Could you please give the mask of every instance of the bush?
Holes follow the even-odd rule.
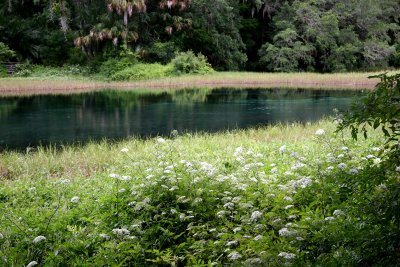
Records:
[[[191,51],[184,52],[178,53],[175,57],[171,62],[173,68],[173,72],[178,75],[183,74],[205,74],[213,72],[211,65],[207,62],[207,58],[200,53],[196,55]]]
[[[127,80],[141,80],[157,78],[166,77],[171,73],[171,69],[170,65],[162,65],[157,63],[153,64],[145,64],[141,63],[124,69],[114,73],[111,77],[112,80],[120,81]]]
[[[5,44],[1,42],[0,43],[0,62],[6,61],[7,60],[15,56],[15,52],[12,50]]]
[[[6,68],[5,69],[4,65],[0,64],[0,78],[5,77],[9,76],[8,75]]]
[[[138,63],[136,58],[129,57],[126,57],[118,59],[114,58],[111,58],[101,64],[100,69],[100,75],[101,75],[107,78],[112,78],[116,73],[132,67],[136,64]]]
[[[380,78],[381,80],[377,85],[375,89],[368,94],[364,101],[353,107],[352,112],[345,115],[338,129],[342,130],[350,127],[353,138],[357,139],[358,132],[362,132],[365,139],[368,135],[368,126],[376,129],[380,127],[386,138],[385,147],[389,152],[388,155],[388,162],[398,164],[400,161],[400,82],[400,74],[397,74],[390,76],[386,74],[369,77],[372,78]]]

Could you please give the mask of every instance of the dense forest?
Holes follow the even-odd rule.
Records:
[[[176,52],[192,50],[195,54],[202,53],[215,70],[282,71],[288,72],[295,71],[340,72],[345,71],[380,69],[390,67],[400,67],[400,1],[396,0],[262,0],[218,0],[214,1],[198,0],[21,0],[0,0],[0,38],[2,61],[8,60],[55,66],[60,66],[64,64],[89,66],[95,69],[111,58],[131,56],[139,62],[167,64],[175,56]],[[7,47],[16,53],[6,53]]]

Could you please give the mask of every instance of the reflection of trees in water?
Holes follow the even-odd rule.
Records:
[[[0,99],[0,118],[5,117],[12,113],[18,106],[18,101],[16,100],[4,100],[4,101]]]

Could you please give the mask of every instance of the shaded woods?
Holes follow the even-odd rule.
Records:
[[[215,70],[297,71],[335,72],[378,69],[400,66],[399,23],[400,5],[399,1],[385,0],[377,1],[361,0],[357,1],[337,0],[326,1],[298,0],[275,1],[271,0],[254,0],[250,1],[228,0],[223,1],[189,0],[130,0],[118,1],[108,0],[82,1],[66,0],[39,0],[31,1],[9,0],[0,0],[0,41],[17,53],[8,55],[9,60],[56,66],[65,64],[87,66],[93,72],[99,71],[101,65],[108,60],[115,58],[129,58],[129,62],[155,63],[166,64],[174,58],[176,51],[202,53]]]

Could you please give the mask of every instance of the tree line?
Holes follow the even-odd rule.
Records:
[[[0,42],[11,48],[15,60],[47,65],[75,64],[96,66],[109,59],[133,55],[141,62],[166,64],[174,57],[176,52],[192,50],[205,56],[214,69],[222,70],[275,71],[305,71],[334,72],[378,69],[400,66],[400,2],[391,0],[222,0],[209,1],[205,0],[0,0]]]

